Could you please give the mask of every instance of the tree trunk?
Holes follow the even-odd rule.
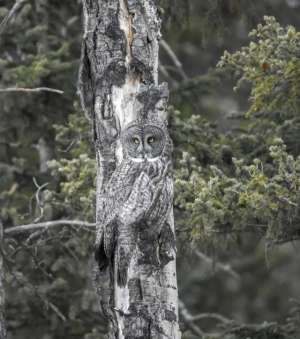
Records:
[[[95,256],[97,264],[95,282],[102,310],[109,323],[109,332],[108,337],[112,339],[163,338],[179,339],[181,336],[178,324],[178,295],[176,277],[176,253],[172,204],[173,190],[170,166],[172,145],[166,126],[166,109],[168,97],[167,84],[158,85],[158,41],[160,37],[160,22],[155,0],[83,0],[84,22],[84,32],[81,63],[78,88],[84,110],[92,122],[96,154],[98,162],[96,208],[97,231]]]
[[[5,293],[3,283],[3,278],[4,274],[3,269],[2,247],[3,233],[3,226],[0,220],[0,339],[5,339],[6,337],[6,330],[4,314],[5,306]]]

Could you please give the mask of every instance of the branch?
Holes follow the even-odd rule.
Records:
[[[49,308],[58,316],[56,317],[60,318],[64,323],[66,320],[66,318],[56,305],[51,302],[47,297],[47,296],[42,294],[37,287],[37,286],[30,283],[28,279],[21,273],[17,272],[12,275],[15,279],[15,280],[20,287],[24,287],[24,286],[28,287],[27,291],[29,292],[26,292],[31,294],[29,295],[36,296],[44,304],[44,308],[47,312]]]
[[[31,93],[36,93],[46,91],[46,92],[50,92],[58,94],[63,94],[64,92],[64,91],[52,88],[45,87],[31,88],[13,87],[9,87],[11,88],[0,88],[0,93],[20,92]]]
[[[287,332],[286,332],[282,326],[275,322],[264,322],[261,324],[246,324],[234,325],[230,328],[224,331],[223,335],[226,334],[235,334],[240,336],[241,337],[254,338],[258,337],[273,338],[275,334],[279,337],[286,337]]]
[[[11,227],[5,229],[4,232],[5,235],[18,234],[23,232],[27,232],[34,231],[41,228],[50,228],[58,226],[66,226],[64,225],[74,226],[72,225],[79,226],[92,228],[96,228],[96,223],[91,223],[83,221],[77,220],[55,220],[57,221],[52,221],[22,225]]]
[[[188,78],[186,74],[183,69],[182,65],[178,58],[174,52],[166,41],[162,39],[161,41],[160,39],[160,45],[166,52],[174,64],[177,68],[179,73],[183,79],[183,80],[187,80]]]
[[[278,337],[285,337],[289,334],[296,334],[296,327],[291,327],[291,323],[289,322],[283,325],[281,325],[276,322],[264,322],[261,324],[241,324],[236,322],[235,320],[229,319],[219,314],[215,313],[203,313],[194,316],[190,314],[184,303],[180,299],[179,304],[179,309],[181,317],[186,326],[195,334],[199,336],[202,339],[223,339],[226,334],[232,334],[237,335],[240,337],[254,338],[263,336],[265,338],[274,338],[275,333]],[[207,319],[211,318],[222,322],[222,327],[223,329],[219,332],[205,332],[198,326],[194,323],[198,320]],[[298,322],[298,312],[297,314],[296,323]]]
[[[203,338],[205,334],[204,333],[200,327],[195,324],[194,325],[193,318],[194,318],[189,312],[184,303],[180,300],[179,301],[178,305],[179,307],[179,311],[183,321],[188,328],[196,335],[197,335],[201,338]]]
[[[286,236],[287,237],[276,239],[277,240],[272,240],[269,242],[277,245],[281,245],[286,243],[289,242],[299,241],[300,239],[300,235],[296,234],[294,235],[293,234]],[[296,233],[299,233],[299,230],[296,230]]]
[[[7,27],[9,23],[14,17],[18,11],[24,4],[28,0],[17,0],[14,5],[10,11],[4,18],[0,25],[0,37],[4,31]]]
[[[215,313],[203,313],[193,316],[191,316],[191,319],[192,321],[196,321],[204,319],[215,319],[221,322],[226,324],[231,323],[232,323],[232,320],[225,317],[219,314]]]
[[[196,249],[195,253],[198,257],[199,258],[204,261],[211,265],[215,265],[216,270],[223,271],[229,274],[234,278],[237,280],[240,280],[240,276],[237,272],[232,269],[230,265],[226,264],[223,264],[219,262],[214,263],[213,259],[210,258],[203,253],[197,250]]]
[[[44,183],[44,184],[40,186],[37,182],[35,177],[33,177],[33,181],[36,187],[37,187],[37,191],[36,191],[35,195],[37,207],[40,211],[40,215],[34,220],[35,225],[37,223],[43,218],[44,214],[44,204],[42,200],[41,202],[40,195],[41,191],[50,183]]]

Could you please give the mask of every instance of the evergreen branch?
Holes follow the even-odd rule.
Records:
[[[5,30],[9,24],[10,21],[14,18],[16,14],[22,7],[27,0],[17,0],[12,8],[9,12],[4,18],[0,24],[0,37]]]
[[[50,228],[58,226],[67,226],[65,225],[71,226],[76,225],[74,226],[79,226],[93,228],[97,225],[94,223],[90,223],[85,221],[75,220],[54,220],[56,221],[51,221],[22,225],[11,227],[5,229],[4,232],[5,235],[18,234],[23,232],[27,232],[34,231],[41,228]]]
[[[63,94],[64,92],[64,91],[52,88],[46,87],[29,88],[15,87],[12,87],[8,88],[0,88],[0,93],[19,92],[34,93],[46,91],[46,92],[50,92],[58,94]]]
[[[182,320],[188,329],[194,334],[198,336],[202,339],[223,339],[225,335],[231,334],[240,336],[239,338],[249,337],[253,338],[257,338],[262,336],[267,339],[273,339],[275,334],[277,335],[276,338],[286,338],[286,336],[295,333],[295,328],[290,325],[291,324],[281,325],[276,322],[264,322],[260,324],[245,324],[239,323],[232,319],[228,319],[222,315],[215,313],[203,313],[193,316],[186,307],[186,305],[179,299],[179,309]],[[195,324],[196,321],[209,318],[217,320],[222,323],[222,327],[219,332],[206,332],[202,330],[199,326]]]

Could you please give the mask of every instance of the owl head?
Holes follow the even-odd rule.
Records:
[[[129,158],[135,162],[150,161],[154,161],[158,159],[164,153],[165,147],[169,140],[166,127],[163,123],[160,123],[156,121],[135,121],[126,127],[122,134],[122,140],[124,157]]]

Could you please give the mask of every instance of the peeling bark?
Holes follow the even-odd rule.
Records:
[[[0,339],[5,339],[6,337],[6,330],[4,314],[5,308],[5,293],[3,283],[4,272],[3,269],[2,247],[3,233],[3,226],[0,220]]]
[[[164,339],[177,339],[181,337],[178,322],[178,297],[176,275],[176,253],[172,205],[173,191],[169,162],[171,147],[165,121],[168,92],[166,84],[158,85],[158,53],[160,34],[160,23],[155,0],[83,0],[84,22],[84,31],[78,88],[84,110],[93,125],[95,148],[98,162],[97,185],[97,226],[96,257],[98,264],[96,271],[96,286],[103,312],[109,323],[109,339],[143,339],[147,338]],[[139,164],[131,164],[124,154],[124,134],[132,122],[142,128],[148,122],[155,121],[157,129],[161,128],[165,136],[166,144],[164,152],[156,164],[146,161]],[[118,187],[123,185],[124,189],[118,192]]]

